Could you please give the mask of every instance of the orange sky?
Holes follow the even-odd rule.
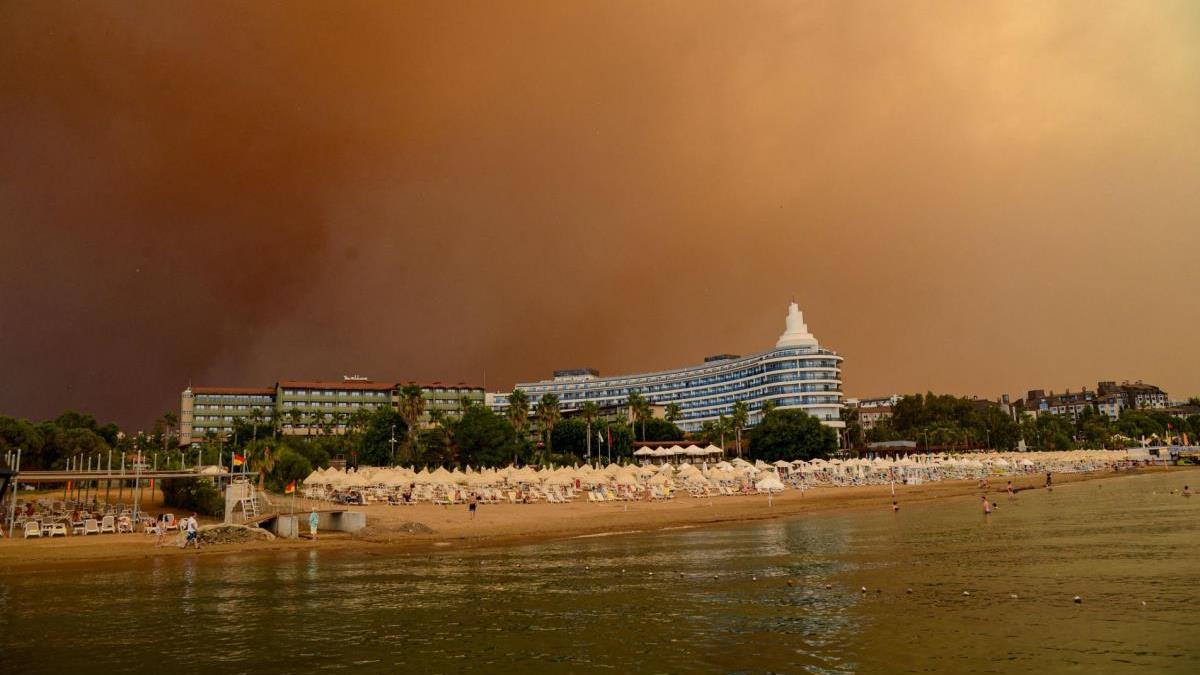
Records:
[[[1137,377],[1164,386],[1175,398],[1200,392],[1200,302],[1200,2],[582,2],[0,3],[0,413],[42,417],[75,406],[135,427],[172,408],[185,384],[268,384],[278,377],[317,378],[357,372],[380,379],[465,380],[498,389],[566,367],[589,366],[612,373],[684,366],[716,352],[752,353],[772,346],[793,295],[821,343],[843,352],[848,396],[931,390],[989,396]]]

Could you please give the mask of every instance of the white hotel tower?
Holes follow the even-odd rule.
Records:
[[[802,410],[832,427],[844,427],[839,415],[843,406],[840,373],[841,355],[818,345],[817,339],[809,332],[797,303],[789,304],[785,331],[770,351],[744,357],[725,355],[707,358],[701,365],[673,370],[642,374],[602,377],[592,370],[556,371],[554,379],[515,385],[528,395],[532,405],[545,393],[556,393],[564,410],[573,410],[589,400],[602,407],[623,405],[632,393],[640,393],[653,405],[678,404],[683,412],[677,423],[684,431],[697,431],[704,421],[730,415],[735,401],[746,401],[749,410],[750,426],[760,421],[764,404],[771,401],[777,408]],[[488,395],[495,410],[507,408],[507,394]]]

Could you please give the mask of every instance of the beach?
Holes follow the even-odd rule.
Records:
[[[443,506],[423,503],[412,506],[373,505],[344,507],[367,513],[368,529],[355,534],[323,533],[317,541],[284,539],[207,546],[199,551],[172,546],[156,547],[154,536],[141,534],[78,536],[54,539],[4,540],[0,543],[0,574],[33,572],[83,564],[92,565],[131,559],[186,556],[224,557],[278,550],[326,550],[388,552],[448,551],[535,543],[555,539],[586,538],[725,525],[868,509],[891,510],[892,494],[889,485],[813,488],[803,492],[792,488],[770,498],[760,495],[693,498],[682,492],[670,501],[642,502],[589,503],[581,499],[567,504],[482,504],[473,520],[466,505]],[[955,500],[984,494],[1003,505],[1006,478],[994,480],[986,491],[973,480],[931,482],[913,486],[896,484],[896,498],[902,508],[916,504]],[[1101,481],[1133,474],[1179,472],[1181,486],[1198,474],[1191,468],[1146,468],[1134,470],[1055,474],[1055,487],[1081,481]],[[1012,477],[1016,490],[1043,490],[1044,474],[1025,474]],[[410,533],[412,522],[431,528],[432,533]],[[281,496],[275,498],[286,508],[288,501]],[[203,525],[217,522],[213,519],[201,519]],[[961,508],[975,509],[974,503]]]

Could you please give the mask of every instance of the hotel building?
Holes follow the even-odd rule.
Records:
[[[679,405],[682,413],[677,423],[686,432],[698,431],[704,422],[732,414],[733,405],[740,400],[747,404],[751,427],[762,419],[764,405],[770,403],[781,409],[802,410],[832,427],[845,427],[839,416],[843,406],[840,367],[843,358],[833,351],[820,347],[816,338],[809,332],[796,303],[791,303],[786,317],[785,330],[771,350],[745,357],[726,354],[706,359],[703,364],[679,369],[641,374],[603,377],[591,369],[556,371],[552,379],[518,384],[515,388],[526,392],[534,409],[539,398],[548,392],[557,395],[564,411],[576,410],[586,402],[593,402],[602,408],[626,404],[631,393],[641,394],[653,406]],[[508,393],[488,394],[491,406],[498,412],[506,410]]]
[[[221,437],[232,434],[235,422],[256,424],[269,429],[276,423],[282,433],[290,435],[342,434],[346,432],[347,417],[355,411],[365,407],[390,406],[399,410],[403,382],[375,382],[357,376],[344,377],[342,381],[313,381],[283,380],[270,387],[189,387],[181,393],[179,440],[182,446],[202,441],[211,432]],[[434,412],[449,416],[460,416],[467,405],[485,403],[484,388],[464,384],[448,385],[436,382],[420,385],[425,403],[421,423],[429,426]]]

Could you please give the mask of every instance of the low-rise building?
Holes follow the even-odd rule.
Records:
[[[226,438],[234,432],[237,423],[278,429],[280,433],[291,435],[346,434],[352,413],[361,409],[388,406],[399,409],[403,384],[395,381],[378,382],[357,376],[347,376],[340,381],[280,380],[272,387],[230,387],[190,386],[181,393],[179,439],[181,445],[191,445],[211,437]],[[435,416],[459,417],[468,405],[485,403],[484,388],[465,384],[449,385],[435,382],[420,385],[424,403],[421,424],[427,426],[433,423]]]
[[[1026,397],[1015,404],[1016,410],[1035,417],[1042,414],[1057,414],[1076,419],[1087,410],[1106,415],[1111,419],[1118,419],[1125,409],[1164,409],[1168,407],[1168,395],[1157,386],[1146,384],[1139,380],[1133,383],[1126,381],[1119,384],[1113,381],[1100,381],[1095,391],[1090,391],[1085,387],[1077,392],[1066,391],[1059,394],[1038,389],[1028,391]]]

